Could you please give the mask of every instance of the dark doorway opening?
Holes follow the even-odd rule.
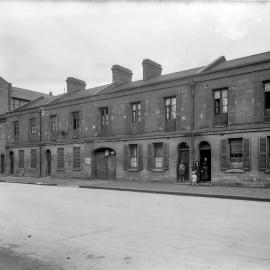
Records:
[[[180,178],[179,173],[179,165],[182,159],[183,163],[184,161],[185,167],[185,172],[184,177],[185,181],[188,181],[189,179],[189,148],[188,144],[187,144],[183,142],[178,145],[178,155],[177,172],[177,180],[181,179]]]
[[[14,155],[13,151],[11,151],[9,152],[10,166],[10,174],[13,175],[14,175]]]
[[[46,150],[45,154],[46,152],[46,176],[51,176],[51,152],[50,150]]]
[[[93,154],[94,159],[93,160],[93,164],[92,171],[93,169],[92,175],[93,175],[95,179],[112,180],[116,180],[116,154],[114,150],[109,148],[101,148],[94,151]]]
[[[5,155],[3,154],[1,154],[1,174],[4,174],[5,172]]]
[[[200,181],[204,181],[203,182],[207,181],[211,181],[211,147],[209,143],[205,141],[202,141],[199,145],[200,158],[200,162],[201,170],[202,171]]]

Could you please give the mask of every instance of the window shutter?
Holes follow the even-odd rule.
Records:
[[[265,137],[261,138],[259,138],[259,170],[266,170],[267,166],[267,138]]]
[[[143,145],[139,144],[138,147],[138,168],[139,170],[143,170]]]
[[[165,169],[169,169],[169,143],[163,143],[163,168]]]
[[[248,139],[243,139],[243,169],[246,170],[250,170],[250,164],[251,166],[250,157],[250,140]]]
[[[123,166],[124,170],[128,170],[129,168],[130,155],[129,154],[129,147],[128,145],[124,145],[123,161]]]
[[[100,132],[101,120],[101,115],[100,110],[98,106],[96,106],[95,109],[95,122],[94,120],[95,125],[95,129],[98,134]]]
[[[151,144],[148,144],[148,163],[147,161],[148,170],[152,170],[153,168],[153,144],[149,143]]]
[[[68,132],[71,134],[73,134],[73,117],[72,112],[70,112],[68,117],[69,117],[68,121],[69,119],[69,125]]]
[[[228,167],[228,144],[227,139],[223,139],[221,140],[221,144],[220,161],[220,166],[221,170],[226,170]]]
[[[82,129],[83,131],[82,127],[83,120],[82,122],[82,120],[83,114],[81,109],[78,114],[79,119],[79,123],[78,136],[82,135],[81,134]]]

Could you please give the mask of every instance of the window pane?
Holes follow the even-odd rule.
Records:
[[[166,106],[169,106],[170,104],[170,99],[168,97],[165,101]]]
[[[215,99],[220,99],[220,91],[215,91],[214,94]]]
[[[265,85],[265,92],[270,92],[270,81],[269,83],[265,83],[264,87]]]
[[[174,106],[176,105],[172,106],[171,117],[171,119],[176,119],[176,106]]]
[[[222,103],[223,105],[227,105],[227,98],[222,98]]]
[[[176,105],[176,98],[172,98],[171,100],[171,104],[174,105]]]
[[[227,105],[225,106],[223,106],[222,113],[227,113],[228,109],[227,111]]]
[[[222,93],[222,97],[227,97],[227,90],[223,90]]]

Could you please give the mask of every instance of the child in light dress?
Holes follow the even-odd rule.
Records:
[[[197,184],[198,178],[195,170],[192,171],[191,180],[191,186],[198,186],[198,182]]]

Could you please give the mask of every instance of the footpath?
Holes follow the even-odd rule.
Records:
[[[0,176],[0,182],[28,184],[42,185],[66,187],[88,188],[95,189],[115,190],[120,191],[139,192],[150,193],[185,196],[206,197],[214,198],[231,199],[244,200],[257,201],[270,202],[270,188],[258,187],[250,186],[252,187],[238,186],[223,186],[210,184],[201,184],[197,187],[191,187],[188,183],[181,184],[160,182],[162,183],[152,182],[122,181],[96,180],[68,179],[60,179],[48,177],[37,178],[23,177]]]

